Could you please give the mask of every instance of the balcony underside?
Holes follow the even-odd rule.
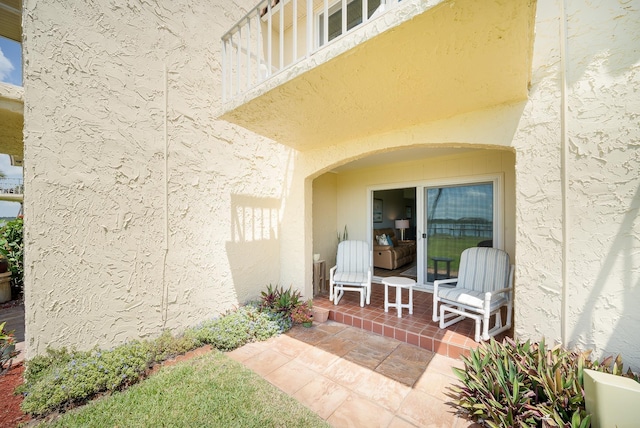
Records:
[[[14,156],[20,163],[23,156],[23,128],[24,124],[23,107],[23,88],[3,83],[0,84],[0,152]]]
[[[535,0],[490,1],[464,0],[431,2],[403,1],[380,18],[370,21],[299,63],[258,86],[240,98],[232,100],[223,106],[221,118],[282,143],[303,151],[340,142],[399,129],[501,104],[526,99],[530,77],[535,15]]]

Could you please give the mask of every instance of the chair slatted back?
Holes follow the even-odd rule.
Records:
[[[337,267],[336,272],[368,272],[370,265],[370,253],[368,243],[363,241],[341,241],[338,246],[336,262]]]
[[[464,250],[461,255],[457,287],[483,292],[488,292],[508,287],[509,279],[510,264],[509,255],[504,251],[495,248],[479,247],[472,247]]]

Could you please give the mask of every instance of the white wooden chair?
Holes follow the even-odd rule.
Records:
[[[512,321],[513,295],[513,279],[514,267],[510,264],[509,255],[500,249],[481,247],[473,247],[463,251],[461,255],[458,278],[439,280],[434,281],[433,302],[433,322],[439,321],[439,326],[443,329],[456,323],[467,317],[475,319],[475,341],[487,340],[491,337],[510,328]],[[501,308],[506,306],[506,323],[502,322]],[[489,329],[491,315],[495,316],[495,322],[493,327]]]
[[[366,304],[370,304],[372,274],[372,255],[367,242],[361,241],[343,241],[339,243],[337,252],[336,265],[330,269],[330,299],[336,306],[346,291],[356,291],[360,292],[360,306],[364,307],[366,299]]]

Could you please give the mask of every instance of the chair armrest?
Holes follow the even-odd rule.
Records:
[[[450,284],[454,284],[458,282],[458,278],[448,278],[450,279],[438,280],[437,280],[433,282],[434,290],[434,296],[438,297],[437,296],[437,291],[439,286],[441,285]]]
[[[334,274],[337,268],[337,265],[336,265],[331,268],[330,269],[330,277],[331,281],[332,281]]]
[[[393,247],[389,245],[374,245],[373,248],[374,251],[387,251],[392,249]]]

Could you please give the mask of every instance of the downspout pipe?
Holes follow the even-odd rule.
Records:
[[[569,151],[567,123],[568,112],[567,99],[568,95],[567,74],[567,61],[568,39],[567,18],[566,14],[567,6],[567,0],[562,0],[560,4],[561,9],[559,34],[560,38],[560,57],[561,101],[560,120],[561,130],[560,135],[561,139],[560,143],[561,147],[561,172],[562,218],[562,268],[561,319],[561,340],[564,347],[569,346],[568,327],[569,304],[568,291],[568,255],[569,226],[568,199],[569,195],[568,172],[567,168],[568,164]]]

